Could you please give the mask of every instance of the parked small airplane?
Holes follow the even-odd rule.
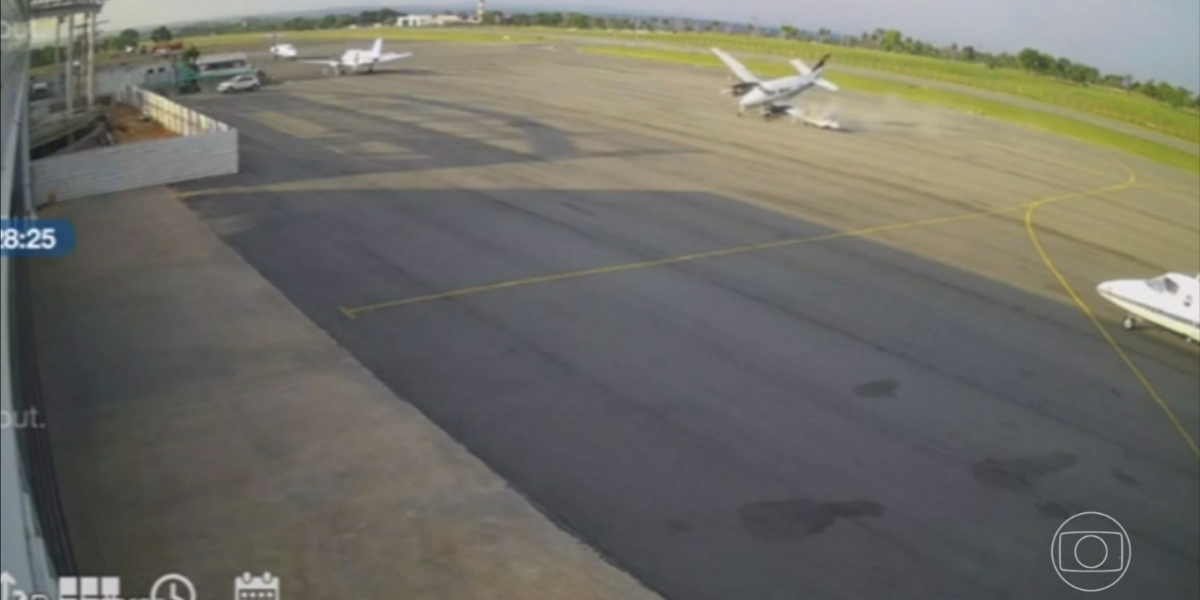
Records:
[[[1191,343],[1200,343],[1200,274],[1193,276],[1172,272],[1148,279],[1124,279],[1103,282],[1097,286],[1098,293],[1105,299],[1125,310],[1127,315],[1122,324],[1126,330],[1134,330],[1144,323],[1181,335]]]
[[[270,46],[270,52],[274,59],[284,58],[285,59],[294,59],[298,57],[298,53],[294,45],[289,43],[283,43]]]
[[[788,101],[814,86],[818,86],[831,91],[837,91],[839,87],[823,77],[822,73],[830,55],[824,55],[815,66],[811,67],[798,59],[791,60],[790,64],[798,71],[799,75],[763,81],[741,63],[725,52],[717,48],[711,48],[712,52],[732,70],[738,80],[733,86],[722,92],[739,98],[738,117],[742,116],[748,108],[761,108],[761,116],[766,120],[786,114],[792,117],[793,123],[802,120],[817,127],[832,128],[826,119],[808,120],[803,111]]]
[[[310,60],[302,60],[302,62],[322,65],[333,70],[335,75],[341,75],[344,69],[354,74],[363,68],[368,73],[372,73],[376,65],[413,56],[413,52],[397,53],[382,53],[382,46],[383,40],[379,37],[374,43],[370,50],[351,49],[344,52],[342,56],[336,59]]]
[[[294,59],[298,58],[298,53],[294,45],[289,43],[279,43],[280,34],[276,32],[270,35],[272,42],[269,51],[272,56],[272,60],[277,60],[281,58],[288,59]]]

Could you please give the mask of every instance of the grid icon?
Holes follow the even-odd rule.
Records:
[[[119,578],[79,577],[62,577],[59,581],[59,592],[61,600],[121,600],[121,583]]]

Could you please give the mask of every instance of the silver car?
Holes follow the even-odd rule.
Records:
[[[223,93],[228,93],[240,91],[250,91],[257,90],[261,85],[257,77],[253,75],[239,75],[220,83],[217,87],[217,91]]]

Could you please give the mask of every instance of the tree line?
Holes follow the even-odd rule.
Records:
[[[144,41],[139,31],[133,28],[125,29],[115,36],[104,37],[97,41],[95,51],[101,53],[109,53],[122,52],[131,47],[137,49],[144,53],[149,51],[149,46],[141,45],[143,41],[158,43],[168,42],[174,39],[174,35],[168,27],[160,27],[151,31],[148,38]],[[50,46],[30,48],[30,67],[36,67],[50,65],[57,61],[66,62],[69,49],[65,46]],[[87,48],[85,39],[80,38],[75,41],[74,55],[77,60],[86,55]]]
[[[878,28],[858,35],[839,35],[826,28],[809,31],[788,24],[775,28],[761,28],[752,23],[745,24],[669,17],[642,17],[606,16],[559,12],[511,13],[491,11],[484,14],[484,24],[535,27],[563,27],[579,29],[730,33],[824,43],[977,64],[990,69],[1003,68],[1020,70],[1081,85],[1107,87],[1132,91],[1179,108],[1200,109],[1200,96],[1183,87],[1153,80],[1137,81],[1130,75],[1104,74],[1097,68],[1027,47],[1016,54],[1006,52],[990,53],[968,45],[939,46],[906,36],[899,30]],[[301,31],[394,25],[404,13],[385,8],[350,14],[329,14],[311,17],[263,18],[197,23],[173,29],[162,26],[149,32],[149,41],[159,43],[190,36],[252,32]],[[136,29],[127,29],[100,42],[102,51],[122,51],[127,47],[140,47],[145,52],[141,35]],[[32,60],[34,66],[53,63],[53,49],[35,50]],[[464,12],[443,11],[466,18],[472,15]]]
[[[354,14],[330,14],[308,17],[301,16],[285,18],[260,17],[233,21],[218,21],[198,23],[176,28],[175,35],[181,37],[203,35],[216,35],[246,32],[309,31],[317,30],[344,29],[352,26],[361,27],[372,27],[376,25],[395,25],[399,17],[408,16],[408,13],[385,8],[378,10],[367,10]],[[442,14],[457,14],[464,18],[471,16],[467,13],[445,10]]]
[[[1001,68],[1016,69],[1082,85],[1103,86],[1133,91],[1178,108],[1200,109],[1200,93],[1195,94],[1187,88],[1153,80],[1139,82],[1129,75],[1117,74],[1103,74],[1095,67],[1027,47],[1016,54],[986,52],[969,45],[940,46],[905,36],[900,30],[879,28],[856,36],[839,35],[824,27],[811,32],[788,24],[777,28],[761,28],[752,23],[744,24],[676,18],[652,17],[637,18],[552,12],[506,14],[491,11],[485,15],[484,23],[517,26],[562,27],[582,29],[728,33],[807,41],[979,64],[991,69]]]

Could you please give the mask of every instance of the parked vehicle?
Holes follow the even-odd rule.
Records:
[[[50,87],[47,82],[33,82],[31,86],[30,100],[38,100],[51,97],[52,95]]]
[[[253,75],[239,75],[221,83],[217,87],[217,91],[223,93],[229,93],[241,91],[251,91],[259,89],[261,86],[259,79]]]
[[[160,56],[165,56],[174,52],[181,52],[184,48],[183,42],[179,40],[175,40],[170,42],[159,43],[154,46],[153,51],[154,54]]]

